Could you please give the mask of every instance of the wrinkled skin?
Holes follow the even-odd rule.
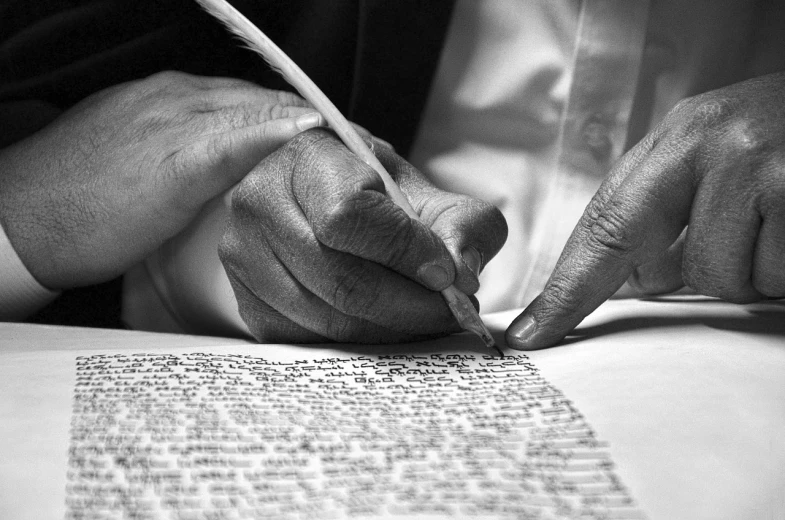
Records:
[[[267,158],[242,181],[233,194],[230,224],[218,249],[239,303],[240,313],[254,336],[261,342],[401,342],[437,336],[460,330],[438,291],[453,283],[469,295],[479,289],[477,274],[504,244],[508,228],[499,210],[479,200],[438,190],[415,169],[380,141],[372,141],[372,148],[407,196],[422,221],[412,220],[387,197],[379,175],[349,152],[331,132],[319,129],[302,133]]]
[[[22,262],[39,282],[52,290],[103,282],[119,275],[143,259],[192,220],[206,202],[230,188],[268,154],[299,132],[322,122],[301,98],[287,93],[263,89],[252,84],[234,79],[197,77],[181,73],[168,72],[109,88],[84,100],[37,133],[0,151],[0,221]]]
[[[785,74],[780,73],[750,80],[684,100],[674,108],[654,130],[619,161],[587,207],[566,246],[544,290],[513,323],[506,333],[509,346],[520,349],[537,349],[557,344],[585,317],[627,282],[634,294],[655,294],[673,291],[685,285],[699,293],[737,303],[785,297]]]

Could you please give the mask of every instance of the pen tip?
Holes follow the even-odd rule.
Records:
[[[494,349],[498,353],[500,358],[504,358],[505,357],[503,353],[496,343],[491,334],[485,328],[480,335],[481,338],[485,344],[487,348]]]

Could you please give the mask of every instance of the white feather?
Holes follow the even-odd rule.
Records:
[[[420,219],[403,193],[354,128],[334,105],[293,60],[288,57],[278,46],[247,18],[225,0],[196,0],[206,11],[225,25],[230,31],[241,39],[246,47],[258,54],[308,101],[325,119],[346,145],[351,150],[378,173],[384,182],[388,196],[413,218]]]

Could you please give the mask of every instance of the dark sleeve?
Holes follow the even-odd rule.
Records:
[[[114,85],[166,70],[177,70],[199,75],[242,78],[270,88],[291,90],[259,57],[238,45],[222,26],[201,10],[194,0],[0,0],[0,147],[7,146],[42,128],[61,112],[89,95]],[[233,4],[256,23],[292,56],[344,110],[349,102],[357,32],[358,0],[232,0]],[[123,327],[120,318],[121,279],[116,279],[100,285],[66,291],[53,303],[27,321],[80,326]]]
[[[292,89],[255,54],[241,47],[222,26],[202,11],[193,0],[0,0],[0,113],[14,121],[14,130],[0,122],[0,128],[8,128],[0,147],[42,127],[56,115],[91,94],[111,86],[165,70],[176,70],[198,75],[242,78],[272,89]],[[389,142],[405,155],[415,133],[451,10],[450,0],[232,0],[232,4],[245,14],[288,53],[344,113]],[[68,291],[31,321],[86,326],[120,326],[120,280],[115,280],[101,286]]]
[[[0,101],[27,99],[37,99],[64,109],[93,93],[119,83],[144,77],[163,70],[176,70],[201,75],[243,78],[270,88],[291,89],[276,74],[270,71],[260,58],[240,46],[219,24],[200,9],[194,0],[0,0]],[[358,0],[287,0],[233,0],[233,4],[256,23],[303,67],[338,105],[347,108],[355,55],[358,11]]]

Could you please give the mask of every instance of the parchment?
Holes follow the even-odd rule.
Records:
[[[377,348],[270,346],[216,338],[5,325],[0,330],[0,518],[419,518],[782,518],[785,458],[781,432],[785,431],[785,313],[779,302],[743,307],[684,297],[674,302],[608,302],[560,348],[494,359],[468,334],[423,344]],[[489,317],[493,329],[499,334],[515,313]]]

